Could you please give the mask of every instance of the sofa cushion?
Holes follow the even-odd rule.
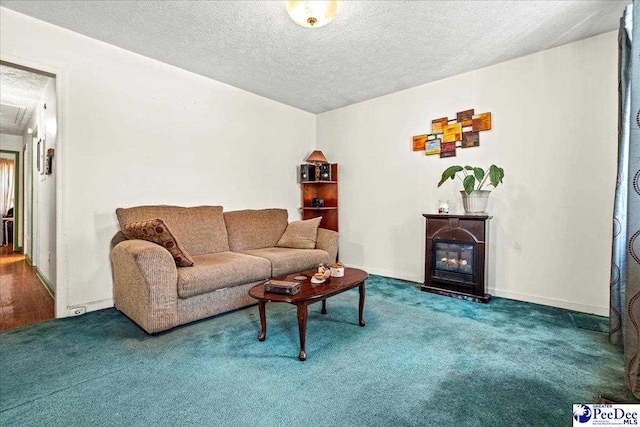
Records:
[[[154,220],[135,222],[126,224],[122,231],[125,236],[129,239],[136,239],[149,241],[157,244],[167,249],[172,256],[177,266],[182,267],[188,267],[193,266],[194,262],[189,255],[181,246],[174,236],[169,228],[162,219],[156,219]]]
[[[230,250],[236,252],[270,247],[274,247],[286,229],[288,224],[288,213],[286,209],[265,209],[263,210],[247,210],[224,212],[224,220],[226,225]]]
[[[320,263],[330,263],[330,256],[326,251],[315,249],[296,249],[271,247],[267,248],[244,251],[244,254],[265,258],[271,262],[271,275],[275,277],[311,269],[317,268]]]
[[[220,252],[218,253],[193,256],[194,266],[187,268],[178,268],[178,279],[177,288],[179,297],[186,298],[216,290],[231,287],[256,281],[269,279],[271,272],[271,263],[266,259],[233,252]]]
[[[158,206],[143,206],[128,208],[118,208],[116,212],[121,229],[128,223],[144,221],[157,218],[162,219],[171,230],[184,249],[192,256],[204,254],[228,251],[229,247],[227,234],[221,206],[180,207],[176,206],[156,205]]]
[[[313,249],[316,247],[317,233],[322,217],[318,217],[312,219],[300,221],[294,221],[290,223],[282,236],[276,245],[278,247],[302,249]]]

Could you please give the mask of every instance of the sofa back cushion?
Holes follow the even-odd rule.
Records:
[[[224,219],[227,229],[230,250],[235,252],[272,247],[274,247],[282,236],[288,224],[288,213],[286,209],[266,209],[262,210],[252,210],[230,211],[224,213]]]
[[[186,252],[193,256],[198,255],[228,251],[229,244],[221,206],[177,207],[179,206],[156,205],[154,206],[143,206],[128,208],[118,208],[116,212],[121,229],[124,230],[126,224],[159,218],[163,220],[171,230]]]

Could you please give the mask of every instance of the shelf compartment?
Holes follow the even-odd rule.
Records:
[[[337,207],[302,207],[299,209],[306,210],[336,210],[339,208]]]
[[[316,181],[302,181],[299,183],[304,184],[316,184],[314,185],[323,184],[337,184],[337,181],[325,181],[320,180]]]
[[[311,206],[313,198],[320,198],[324,200],[326,206],[338,206],[338,187],[335,185],[302,185],[302,206]]]

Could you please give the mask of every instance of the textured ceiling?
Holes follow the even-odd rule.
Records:
[[[48,77],[23,70],[4,65],[0,65],[0,100],[2,115],[0,115],[0,133],[16,135],[23,135],[26,127],[33,113],[36,109],[49,79]]]
[[[557,1],[339,1],[337,19],[322,28],[308,29],[297,26],[287,15],[285,1],[216,1],[212,2],[134,1],[3,1],[2,6],[106,42],[313,113],[319,113],[476,69],[616,29],[624,7],[631,0]]]

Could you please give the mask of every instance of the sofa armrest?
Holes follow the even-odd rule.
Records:
[[[338,240],[339,236],[338,232],[322,228],[318,228],[316,244],[316,249],[320,249],[325,251],[329,253],[330,257],[330,262],[334,262],[337,260],[338,248]]]
[[[128,240],[125,236],[121,231],[118,231],[112,238],[110,244],[110,251],[114,251],[112,250],[120,243],[124,241]]]
[[[154,333],[174,327],[178,324],[177,309],[177,270],[174,259],[166,249],[156,244],[141,240],[126,240],[116,244],[111,253],[114,278],[114,305],[149,333]]]

